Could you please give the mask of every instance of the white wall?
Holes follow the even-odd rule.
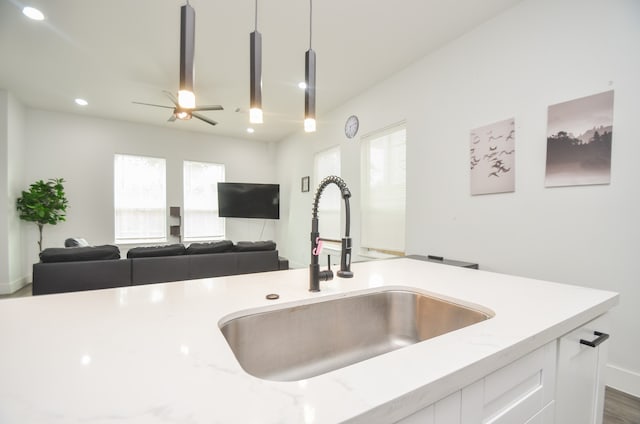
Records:
[[[299,193],[300,177],[311,174],[313,153],[339,143],[342,150],[342,175],[353,191],[352,218],[354,245],[358,249],[359,141],[347,141],[342,132],[347,115],[356,114],[361,120],[360,136],[406,118],[407,124],[407,253],[442,255],[449,258],[478,262],[483,269],[621,292],[621,303],[613,312],[613,330],[609,361],[609,384],[640,396],[640,337],[636,325],[640,317],[640,276],[635,269],[640,233],[640,191],[637,186],[640,179],[637,115],[640,105],[640,4],[637,0],[526,0],[329,113],[319,117],[317,134],[296,134],[279,144],[278,180],[288,190],[282,206],[289,219],[277,226],[279,249],[296,264],[308,264],[310,220],[312,193]],[[615,89],[612,171],[610,185],[544,189],[547,105]],[[513,117],[516,124],[516,193],[472,197],[469,193],[469,135],[470,129]]]
[[[26,120],[27,124],[26,135],[25,182],[30,183],[39,179],[62,178],[66,180],[65,189],[69,203],[66,222],[44,227],[43,248],[63,245],[67,237],[83,237],[92,244],[114,244],[113,194],[113,155],[117,153],[162,157],[167,159],[167,206],[182,206],[182,160],[193,160],[225,164],[226,181],[269,183],[275,182],[274,149],[268,143],[239,139],[224,138],[206,134],[153,126],[27,108]],[[232,240],[257,240],[261,233],[264,220],[228,220],[226,237]],[[28,231],[28,265],[38,261],[37,240],[37,227],[33,224]],[[274,239],[274,221],[267,221],[261,239]],[[120,245],[121,253],[126,252],[128,246]],[[178,242],[171,237],[168,242]]]
[[[3,200],[0,212],[0,294],[14,292],[28,282],[23,271],[25,267],[24,262],[25,255],[22,241],[23,230],[15,204],[21,192],[23,183],[22,178],[24,127],[24,107],[8,92],[0,90],[0,172],[2,184],[0,186],[0,196]]]
[[[9,94],[8,135],[8,163],[7,186],[9,198],[9,207],[7,211],[8,232],[9,260],[9,283],[15,289],[24,285],[28,282],[23,272],[26,262],[25,255],[26,251],[23,241],[25,230],[25,224],[20,220],[15,201],[21,196],[22,189],[24,191],[23,168],[25,161],[24,153],[25,147],[24,139],[25,123],[25,107],[13,96]]]
[[[0,182],[0,199],[2,199],[2,206],[0,210],[0,293],[4,293],[8,292],[9,279],[8,226],[8,211],[10,207],[8,189],[8,185],[4,182],[8,180],[8,95],[6,91],[0,91]]]

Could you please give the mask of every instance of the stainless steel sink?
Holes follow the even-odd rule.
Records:
[[[477,310],[403,288],[379,291],[288,307],[257,313],[252,313],[220,322],[220,328],[239,363],[247,373],[263,379],[279,381],[296,381],[325,373],[486,320],[494,316],[491,312]]]

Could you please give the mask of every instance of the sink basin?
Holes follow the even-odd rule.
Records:
[[[281,305],[279,309],[247,314],[220,322],[220,328],[240,365],[249,374],[264,379],[278,381],[295,381],[315,376],[441,335],[491,318],[494,313],[479,310],[417,292],[413,290],[403,288],[382,290],[292,306]]]

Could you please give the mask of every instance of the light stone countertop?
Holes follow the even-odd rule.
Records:
[[[93,291],[0,300],[0,423],[279,423],[392,422],[438,400],[606,312],[619,301],[616,293],[407,259],[353,263],[354,278],[321,282],[321,293],[309,293],[308,269],[291,270]],[[275,305],[318,300],[386,286],[412,287],[466,305],[479,305],[496,313],[493,319],[312,378],[294,382],[274,382],[253,377],[242,370],[219,329],[218,322],[247,309],[271,309]],[[280,299],[273,302],[265,299],[267,293],[279,293]]]

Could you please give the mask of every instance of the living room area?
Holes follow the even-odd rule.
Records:
[[[252,18],[227,45],[219,37],[209,43],[198,37],[196,91],[199,104],[221,103],[225,110],[201,112],[219,123],[214,126],[198,120],[167,122],[172,110],[131,103],[172,104],[165,91],[178,89],[178,5],[156,13],[176,25],[153,42],[144,34],[128,45],[122,34],[115,34],[116,46],[91,56],[86,69],[63,65],[78,48],[61,36],[58,61],[43,53],[43,62],[54,61],[51,71],[74,90],[52,89],[51,100],[42,103],[3,69],[0,73],[0,198],[0,298],[31,295],[34,265],[40,264],[37,225],[20,220],[15,202],[33,181],[63,178],[68,205],[65,221],[44,227],[43,249],[63,249],[68,238],[84,239],[91,246],[114,245],[127,266],[131,286],[132,249],[152,246],[213,244],[221,242],[268,244],[270,255],[288,264],[272,262],[264,271],[301,270],[310,267],[312,218],[315,191],[323,177],[336,174],[349,185],[353,262],[373,262],[377,258],[434,255],[479,264],[480,270],[620,293],[621,303],[611,311],[612,333],[606,370],[607,384],[633,396],[640,396],[640,344],[636,328],[640,299],[635,271],[640,209],[640,169],[635,162],[640,153],[636,115],[640,107],[640,7],[636,0],[495,1],[483,8],[468,2],[466,10],[430,15],[431,2],[415,2],[396,13],[389,4],[371,5],[372,20],[381,25],[370,34],[381,33],[378,44],[358,38],[349,28],[350,21],[367,20],[366,11],[318,8],[314,28],[336,24],[340,38],[326,28],[313,36],[318,52],[317,131],[304,132],[304,90],[296,86],[304,77],[304,54],[308,46],[308,25],[292,24],[291,33],[275,37],[277,25],[264,27],[264,124],[249,124],[249,33],[255,26]],[[611,93],[614,133],[608,183],[558,186],[545,185],[550,106],[603,93]],[[279,192],[279,219],[229,218],[193,226],[186,235],[190,167],[193,163],[217,168],[227,183],[277,184]],[[144,240],[118,232],[117,163],[122,158],[162,164],[164,184],[153,199],[161,229]],[[494,170],[515,172],[512,189],[481,195],[472,194],[470,184],[474,160],[472,130],[508,120],[513,123],[516,153],[511,168],[501,161]],[[338,188],[330,186],[321,198],[320,236],[327,239],[320,265],[324,270],[330,254],[332,266],[340,264],[340,239],[345,233],[345,210]],[[0,7],[0,52],[16,61],[18,71],[33,72],[3,34],[18,24],[8,19],[16,7],[5,0]],[[180,272],[180,282],[190,280],[190,263],[197,255],[182,255],[160,273]],[[270,37],[296,44],[293,53],[266,54]],[[212,5],[193,1],[201,27],[213,16]],[[387,182],[382,198],[370,197],[372,174]],[[426,31],[448,26],[448,37],[428,43]],[[121,100],[93,110],[112,90]],[[309,18],[306,4],[291,6],[304,22]],[[89,96],[88,108],[71,104],[76,96]],[[220,68],[228,74],[242,74],[238,79],[216,80]],[[374,282],[406,284],[372,273]],[[105,4],[103,12],[115,23],[119,15]],[[134,92],[127,91],[129,80],[143,80]],[[378,169],[368,160],[377,153],[382,165]],[[253,18],[253,5],[237,6]],[[129,65],[124,69],[114,69],[115,58]],[[373,142],[382,139],[387,143],[377,151]],[[276,71],[287,69],[285,82]],[[395,51],[405,52],[404,60],[394,55]],[[306,294],[308,280],[299,281]],[[495,298],[511,295],[509,288]],[[265,19],[277,11],[264,11]]]

